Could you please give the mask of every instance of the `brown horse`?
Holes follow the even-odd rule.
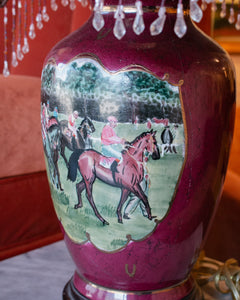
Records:
[[[152,219],[151,210],[147,197],[144,193],[140,185],[144,175],[143,160],[144,152],[148,151],[154,160],[159,159],[160,155],[155,136],[156,132],[151,131],[149,132],[145,132],[140,135],[132,142],[127,146],[126,150],[122,150],[122,159],[120,163],[114,162],[109,170],[100,164],[103,155],[94,150],[76,150],[69,159],[69,166],[68,179],[75,182],[77,174],[78,167],[83,178],[80,182],[76,184],[78,199],[78,204],[74,206],[77,208],[82,207],[82,198],[81,194],[84,189],[86,189],[87,198],[94,211],[95,214],[100,221],[104,224],[109,224],[100,214],[97,209],[93,197],[92,192],[93,184],[97,178],[107,184],[121,189],[121,195],[117,210],[118,222],[122,224],[122,206],[126,201],[130,193],[135,194],[144,204],[150,221]]]

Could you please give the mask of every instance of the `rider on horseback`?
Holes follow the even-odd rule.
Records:
[[[113,116],[109,116],[107,120],[108,120],[108,122],[104,127],[102,131],[101,137],[102,153],[104,155],[108,157],[113,157],[120,161],[122,157],[121,152],[121,150],[119,150],[119,144],[123,145],[125,143],[125,139],[118,137],[115,132],[114,129],[117,125],[117,119]]]

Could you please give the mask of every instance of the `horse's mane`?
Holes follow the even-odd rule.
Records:
[[[129,146],[126,147],[127,150],[134,144],[146,136],[152,132],[153,131],[146,131],[148,132],[144,132],[142,133],[138,136],[131,142],[130,141]]]

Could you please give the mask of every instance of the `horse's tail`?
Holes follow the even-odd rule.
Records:
[[[76,149],[71,155],[69,161],[68,168],[68,172],[67,179],[71,180],[73,183],[76,180],[78,167],[78,160],[80,156],[84,151],[83,149]]]

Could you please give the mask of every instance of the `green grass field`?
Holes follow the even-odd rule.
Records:
[[[149,203],[152,210],[152,215],[158,217],[151,221],[143,216],[139,206],[133,213],[130,220],[123,219],[123,224],[118,223],[116,211],[120,199],[121,191],[119,188],[112,187],[98,180],[96,180],[93,186],[93,196],[97,207],[100,213],[110,224],[104,226],[96,217],[85,195],[85,190],[82,194],[83,202],[83,208],[74,209],[74,205],[77,204],[76,182],[81,181],[81,175],[78,174],[77,181],[74,183],[67,180],[67,168],[60,154],[58,164],[60,172],[60,177],[64,191],[62,192],[55,187],[51,182],[50,187],[54,205],[58,217],[64,226],[65,230],[72,240],[78,243],[82,243],[87,241],[89,235],[91,241],[96,247],[106,251],[115,251],[126,245],[129,237],[134,240],[141,240],[151,233],[155,228],[157,219],[159,221],[166,216],[170,206],[183,165],[184,161],[181,147],[177,147],[177,154],[170,153],[165,155],[160,159],[155,161],[150,158],[147,165],[151,182],[148,197]],[[137,130],[132,124],[119,124],[116,130],[118,136],[124,137],[126,140],[131,141],[142,132],[147,131],[146,124],[139,124]],[[100,151],[100,140],[99,140],[104,123],[94,122],[96,130],[93,135],[94,140],[93,145],[94,149]],[[154,124],[152,129],[157,130],[157,140],[160,144],[160,136],[163,126]],[[180,126],[182,141],[184,144],[184,137],[183,126]],[[71,153],[67,148],[66,153],[68,158]]]

